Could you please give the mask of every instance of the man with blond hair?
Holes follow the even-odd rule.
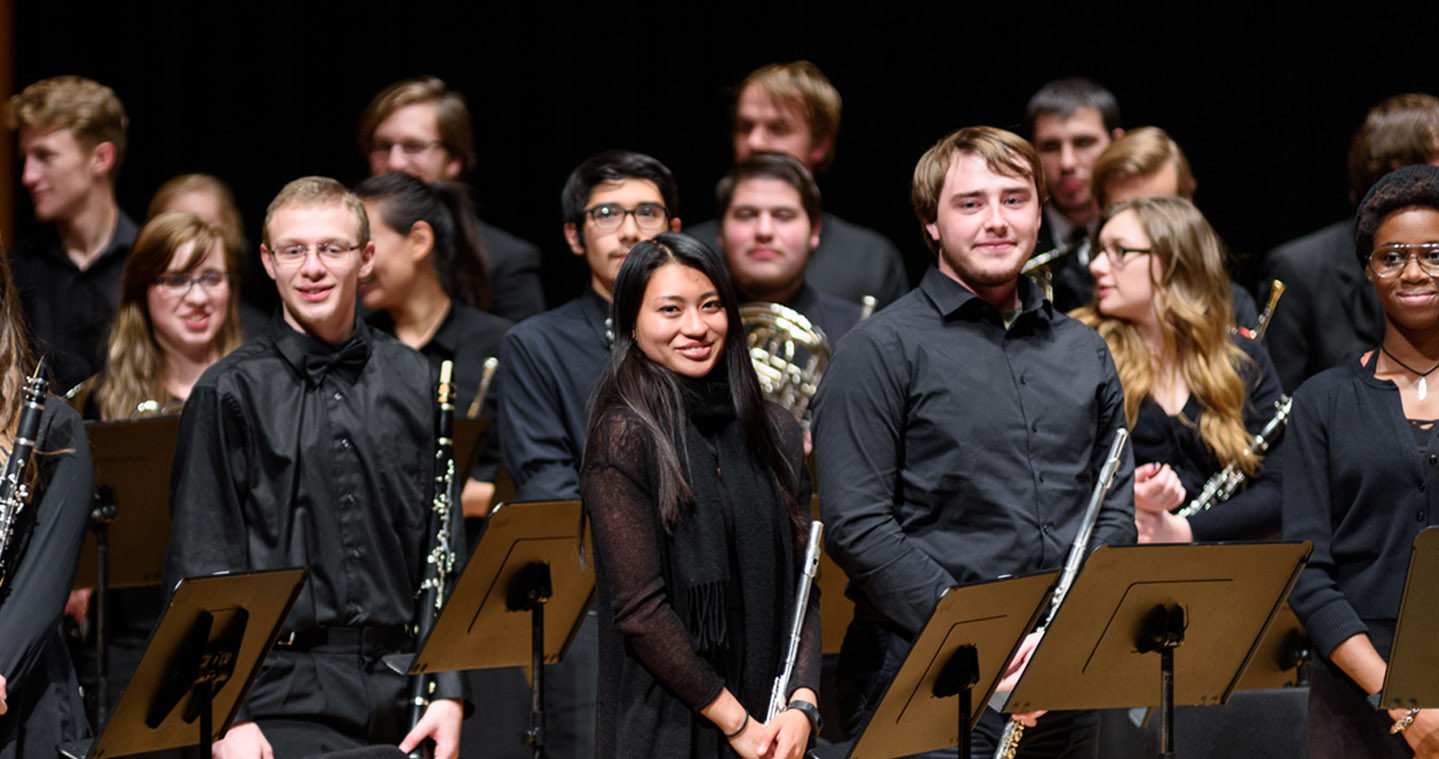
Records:
[[[752,71],[740,85],[733,110],[733,160],[738,164],[758,152],[782,152],[797,158],[812,174],[821,174],[834,160],[842,107],[840,93],[813,62],[774,63]],[[877,231],[851,223],[827,211],[819,221],[819,244],[813,248],[805,277],[814,287],[858,304],[866,295],[873,296],[881,307],[897,299],[910,288],[900,251]],[[719,235],[719,219],[698,224],[686,231],[708,244]]]
[[[9,100],[8,125],[18,133],[18,147],[23,166],[21,180],[30,195],[39,227],[10,250],[10,262],[37,353],[46,355],[56,388],[66,390],[99,370],[102,346],[120,300],[120,283],[125,260],[137,234],[136,223],[116,205],[114,182],[126,148],[126,114],[113,89],[79,76],[60,76],[36,82]]]
[[[307,177],[289,183],[268,207],[260,252],[265,271],[274,280],[283,306],[268,333],[246,343],[206,371],[191,391],[182,417],[171,491],[172,529],[165,565],[165,588],[184,577],[308,565],[311,575],[232,728],[214,748],[216,758],[282,759],[387,743],[408,751],[426,738],[435,740],[435,757],[453,759],[458,751],[464,685],[456,672],[438,675],[430,704],[416,727],[404,724],[407,680],[382,664],[385,654],[413,650],[414,601],[431,541],[426,518],[432,501],[435,403],[433,374],[425,357],[355,318],[357,282],[372,269],[374,249],[364,208],[358,198],[331,178]],[[452,550],[461,551],[463,531],[451,524]]]
[[[851,733],[862,727],[943,593],[952,586],[1060,567],[1079,529],[1086,503],[1117,431],[1125,427],[1123,392],[1106,343],[1091,329],[1057,312],[1020,270],[1034,250],[1046,185],[1039,157],[1026,140],[992,127],[968,127],[947,135],[922,156],[916,168],[910,197],[936,262],[911,293],[852,329],[836,351],[813,404],[814,453],[828,550],[851,580],[846,594],[857,602],[836,672],[839,706]],[[1022,756],[1094,756],[1098,721],[1095,713],[1059,712],[1042,717],[1020,746]],[[1134,542],[1132,456],[1126,451],[1093,533],[1095,544]],[[985,712],[973,739],[975,755],[991,754],[1005,720],[993,710]],[[1016,666],[1032,651],[1032,641],[1021,648]]]
[[[446,179],[463,179],[475,169],[476,154],[469,110],[462,95],[432,75],[398,81],[378,93],[361,115],[358,133],[359,150],[366,156],[371,176],[393,171],[405,172],[428,183]],[[485,310],[516,322],[546,310],[539,272],[542,258],[537,246],[480,220],[479,225],[492,282],[493,301]]]

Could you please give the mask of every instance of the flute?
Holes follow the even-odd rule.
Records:
[[[1098,518],[1102,501],[1110,488],[1129,434],[1126,428],[1120,427],[1117,431],[1106,461],[1095,484],[1079,530],[1069,552],[1062,572],[1051,598],[1051,602],[1044,621],[1036,631],[1042,637],[1050,624],[1071,587],[1088,552],[1088,545]],[[994,753],[995,759],[1014,759],[1025,725],[1011,718],[1007,723]]]
[[[767,724],[785,708],[787,691],[797,659],[810,591],[818,568],[823,524],[816,520],[811,523],[804,564],[796,593],[796,607],[783,668],[773,683],[766,719]]]

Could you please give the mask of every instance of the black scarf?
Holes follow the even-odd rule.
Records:
[[[683,436],[675,434],[685,476],[695,499],[684,505],[668,541],[669,583],[674,592],[674,605],[697,651],[717,668],[729,687],[752,713],[763,713],[772,679],[779,673],[789,613],[782,609],[794,586],[791,525],[768,468],[757,458],[738,421],[723,365],[706,378],[684,382],[686,421]]]

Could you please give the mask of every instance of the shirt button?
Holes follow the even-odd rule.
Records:
[[[339,444],[340,448],[345,449],[349,449],[351,446],[351,440],[347,437],[341,437],[339,440]]]
[[[1032,432],[1037,432],[1038,428],[1038,426],[1037,422],[1033,422],[1035,423],[1032,423],[1031,428]]]
[[[1424,492],[1426,488],[1426,484],[1422,482],[1418,484],[1418,489],[1420,492]]]
[[[1045,478],[1043,474],[1039,474],[1041,475],[1038,475],[1038,481],[1042,483],[1045,482]]]
[[[1021,375],[1020,379],[1020,383],[1023,385],[1027,385],[1027,377]]]
[[[334,401],[341,401],[343,397],[339,391],[336,391],[332,397]]]
[[[1047,522],[1042,524],[1042,531],[1046,533],[1051,532],[1052,528],[1052,524]]]
[[[1416,514],[1416,521],[1421,522],[1421,523],[1425,521],[1425,514],[1422,510]]]
[[[1434,455],[1430,455],[1428,458],[1430,464],[1434,464],[1439,463],[1439,456]]]

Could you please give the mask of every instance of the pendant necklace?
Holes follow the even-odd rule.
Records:
[[[1388,351],[1386,347],[1381,343],[1381,351],[1393,361],[1401,367],[1410,372],[1418,376],[1417,391],[1416,395],[1418,400],[1424,400],[1427,395],[1427,388],[1426,377],[1430,374],[1439,369],[1439,364],[1437,364],[1426,371],[1422,372],[1405,364]]]

